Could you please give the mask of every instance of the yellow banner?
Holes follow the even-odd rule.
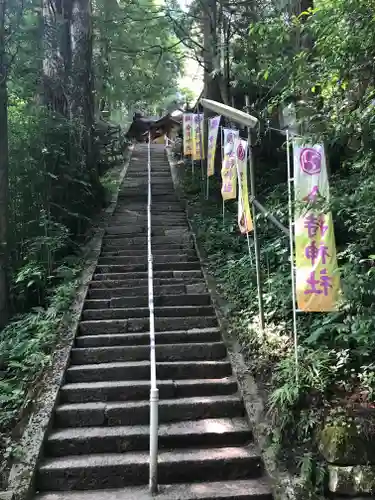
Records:
[[[340,280],[338,271],[333,221],[331,212],[325,213],[323,206],[329,199],[329,188],[324,149],[323,145],[304,145],[293,142],[295,199],[296,203],[295,214],[296,288],[298,308],[307,312],[324,312],[336,310],[340,292]]]
[[[193,118],[193,114],[189,113],[183,115],[183,152],[184,156],[188,156],[192,154],[192,134]]]
[[[215,159],[216,148],[217,140],[218,133],[221,116],[216,116],[216,117],[209,119],[208,132],[209,137],[208,141],[207,162],[207,176],[211,176],[214,175]]]
[[[242,234],[245,234],[253,230],[253,225],[250,208],[248,191],[247,170],[248,145],[247,141],[238,138],[235,143],[236,157],[235,155],[239,190],[238,203],[238,222],[239,228]]]
[[[221,192],[223,200],[235,199],[237,195],[237,177],[235,161],[235,141],[239,136],[239,131],[230,129],[223,128],[222,142],[223,146],[223,158],[221,174],[222,178],[222,185]]]
[[[205,155],[204,156],[203,145],[204,141],[203,140],[203,132],[204,134],[203,127],[204,129],[203,122],[203,114],[194,114],[193,117],[192,141],[192,156],[194,160],[204,159]]]

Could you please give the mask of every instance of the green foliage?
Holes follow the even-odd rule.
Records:
[[[0,474],[6,465],[7,458],[12,458],[17,450],[12,443],[8,434],[8,430],[16,425],[32,404],[39,389],[39,385],[46,370],[50,368],[52,359],[60,340],[63,326],[62,321],[68,311],[76,292],[79,283],[78,274],[82,267],[77,260],[75,266],[60,265],[55,271],[55,279],[59,279],[59,284],[48,290],[45,307],[36,307],[31,311],[15,318],[0,334],[0,449],[5,450],[0,461]],[[29,275],[33,276],[43,274],[40,266],[29,263]]]
[[[152,0],[142,0],[136,3],[123,0],[117,2],[105,0],[96,1],[94,10],[98,49],[95,58],[98,80],[99,97],[103,99],[106,109],[121,109],[123,115],[127,110],[131,114],[137,109],[147,113],[153,114],[160,103],[164,102],[167,97],[177,92],[177,79],[181,69],[181,53],[178,40],[174,37],[169,21],[165,16],[163,8]]]
[[[338,253],[344,297],[339,311],[325,314],[304,314],[298,316],[298,375],[296,369],[292,334],[292,304],[290,274],[289,247],[287,238],[260,215],[256,218],[261,248],[261,268],[266,324],[264,336],[260,334],[257,324],[258,309],[254,265],[254,257],[250,260],[245,239],[239,235],[236,224],[236,203],[226,203],[226,221],[222,224],[221,199],[216,198],[213,188],[210,200],[205,201],[198,181],[191,178],[190,172],[186,172],[185,193],[195,210],[193,221],[200,245],[204,251],[212,274],[216,277],[220,291],[230,304],[226,309],[231,330],[237,335],[254,375],[269,388],[268,408],[271,421],[270,446],[287,467],[300,475],[309,491],[321,492],[324,485],[325,473],[319,450],[320,429],[341,405],[366,405],[374,403],[375,385],[373,360],[375,353],[374,334],[374,255],[375,243],[374,233],[375,213],[372,185],[374,179],[371,167],[371,152],[354,157],[344,169],[344,174],[336,173],[331,183],[331,207],[335,216]],[[256,179],[268,210],[280,220],[287,224],[287,208],[286,185],[271,180],[279,178],[279,165],[266,165]]]
[[[84,163],[84,153],[81,147],[79,125],[55,114],[47,113],[42,109],[28,107],[25,102],[11,98],[9,110],[10,145],[10,158],[9,187],[10,191],[9,224],[10,228],[8,244],[10,248],[14,310],[19,311],[31,306],[43,304],[46,289],[53,280],[52,273],[61,258],[76,249],[73,240],[82,235],[90,220],[91,215],[100,207],[101,193],[96,190]]]

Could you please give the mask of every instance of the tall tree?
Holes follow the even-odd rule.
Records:
[[[8,144],[8,115],[7,111],[8,103],[7,82],[9,61],[6,49],[6,32],[7,28],[6,24],[7,4],[7,0],[0,0],[0,132],[0,229],[0,328],[6,324],[9,314],[9,297],[7,275],[7,267],[8,263],[7,256],[8,193],[8,171],[9,167]]]

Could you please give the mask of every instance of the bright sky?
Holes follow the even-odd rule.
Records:
[[[199,65],[194,59],[190,57],[186,57],[185,62],[185,67],[184,76],[180,79],[179,84],[181,88],[185,87],[191,89],[194,94],[196,98],[198,98],[203,88],[203,73],[202,69]],[[186,10],[191,2],[191,0],[178,0],[179,3],[182,9]]]
[[[185,60],[185,72],[184,76],[179,80],[180,87],[188,88],[192,90],[196,98],[198,98],[203,88],[203,74],[202,69],[199,65],[194,59],[187,57]]]

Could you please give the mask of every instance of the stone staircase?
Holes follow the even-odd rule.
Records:
[[[54,416],[52,429],[47,437],[36,477],[37,499],[42,500],[123,500],[148,498],[149,450],[149,388],[150,366],[147,266],[147,146],[137,146],[119,196],[118,204],[104,238],[101,255],[89,289],[71,358]],[[163,149],[152,145],[152,234],[153,242],[157,372],[160,401],[159,406],[159,499],[235,499],[272,500],[270,489],[264,477],[261,458],[252,440],[252,436],[215,315],[188,229],[185,215],[175,195],[169,168]]]

